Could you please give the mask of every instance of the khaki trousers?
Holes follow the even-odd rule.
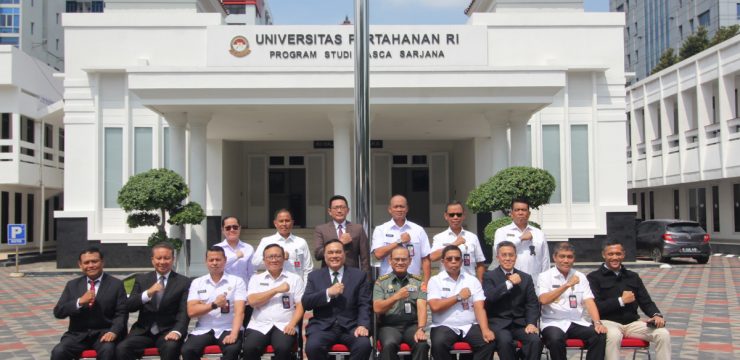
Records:
[[[603,325],[608,329],[607,336],[605,358],[607,360],[619,360],[621,342],[624,337],[641,339],[653,343],[655,348],[656,360],[667,360],[671,359],[671,344],[669,331],[665,328],[649,328],[645,322],[640,320],[624,325],[619,323],[607,320],[602,320]]]

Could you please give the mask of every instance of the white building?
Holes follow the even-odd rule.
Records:
[[[713,250],[721,249],[727,244],[737,244],[740,240],[740,149],[740,121],[738,109],[738,88],[740,84],[740,37],[735,37],[644,79],[627,89],[627,115],[630,120],[627,135],[627,162],[630,203],[638,205],[638,219],[666,218],[690,219],[700,222],[711,236]]]
[[[58,254],[59,267],[75,267],[76,251],[90,241],[106,249],[108,266],[145,265],[148,229],[128,229],[125,214],[116,203],[117,192],[129,176],[153,167],[168,167],[185,176],[191,189],[191,199],[203,204],[209,218],[190,232],[193,267],[201,266],[205,245],[220,238],[219,219],[222,214],[237,214],[250,229],[268,228],[273,210],[286,206],[292,210],[298,226],[311,227],[326,220],[326,200],[335,193],[348,196],[353,205],[353,93],[352,28],[347,26],[226,26],[223,11],[217,0],[176,0],[154,8],[136,0],[111,0],[102,14],[66,14],[64,18],[66,53],[64,122],[66,134],[65,209],[55,213],[68,255]],[[634,207],[627,204],[627,177],[624,148],[625,120],[623,46],[623,16],[612,13],[584,13],[582,1],[543,0],[536,2],[477,0],[470,5],[468,23],[454,26],[371,26],[371,72],[372,204],[374,225],[387,221],[387,199],[394,193],[407,193],[411,206],[410,218],[425,226],[442,226],[444,205],[451,198],[465,199],[470,190],[507,166],[531,164],[549,170],[559,183],[551,203],[532,217],[544,226],[550,240],[571,240],[595,257],[604,235],[633,237]],[[477,227],[471,215],[469,228]]]

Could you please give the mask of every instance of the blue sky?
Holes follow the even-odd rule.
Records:
[[[468,20],[463,12],[471,0],[369,0],[370,12],[370,24],[463,24]],[[272,10],[275,25],[312,24],[338,24],[348,15],[352,20],[355,0],[270,0],[269,3]],[[585,11],[608,11],[608,0],[584,0]]]

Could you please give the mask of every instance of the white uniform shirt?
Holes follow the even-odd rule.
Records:
[[[226,273],[240,277],[248,287],[249,281],[254,272],[254,267],[252,264],[252,257],[254,253],[254,250],[252,246],[242,241],[238,241],[236,248],[232,248],[228,243],[227,240],[223,240],[223,241],[215,245],[223,248],[227,259],[225,267],[225,271]],[[243,254],[243,258],[238,258],[236,254],[237,250],[241,250]]]
[[[472,276],[476,276],[476,268],[478,262],[485,262],[485,257],[482,251],[477,235],[471,232],[462,229],[459,235],[465,239],[465,243],[460,245],[459,247],[463,255],[463,264],[461,269]],[[433,237],[432,252],[442,249],[448,245],[452,244],[458,237],[449,227],[447,230],[438,234]],[[445,271],[442,262],[440,262],[440,272]]]
[[[546,238],[544,234],[541,230],[528,225],[525,229],[530,231],[532,235],[532,239],[527,241],[523,241],[519,238],[524,234],[513,222],[496,230],[494,238],[493,254],[496,254],[496,246],[501,242],[506,240],[512,242],[516,246],[517,258],[515,265],[516,268],[532,276],[536,286],[536,282],[540,273],[547,271],[550,267],[550,256]],[[533,251],[535,255],[531,255]]]
[[[579,276],[579,283],[572,289],[568,289],[555,301],[547,305],[542,306],[541,328],[543,329],[549,326],[554,326],[566,332],[572,322],[584,326],[592,325],[584,319],[584,300],[594,298],[587,277],[581,272],[571,269],[567,277],[564,277],[556,267],[554,267],[540,274],[537,289],[537,293],[538,297],[545,293],[551,292],[567,282],[573,276]],[[570,308],[570,295],[575,295],[577,308]]]
[[[286,293],[280,293],[275,295],[266,303],[258,307],[255,307],[250,321],[247,328],[255,330],[266,335],[274,325],[280,332],[288,325],[296,309],[296,304],[300,303],[304,292],[304,284],[302,278],[294,273],[283,270],[277,278],[273,278],[268,271],[252,276],[248,288],[248,295],[267,291],[285,283],[289,284],[290,290]]]
[[[446,271],[443,271],[430,278],[427,289],[427,300],[440,299],[445,299],[451,297],[456,297],[463,288],[469,288],[472,296],[467,300],[469,309],[464,309],[462,301],[442,312],[432,313],[432,322],[431,327],[445,326],[451,329],[458,335],[466,336],[473,324],[477,324],[474,311],[474,302],[479,301],[485,301],[485,296],[481,285],[477,278],[462,272],[456,281],[450,277]]]
[[[398,227],[392,219],[389,221],[376,227],[373,232],[371,253],[381,247],[386,246],[399,240],[402,233],[407,232],[411,239],[409,243],[405,245],[410,251],[413,249],[413,253],[411,257],[411,262],[407,271],[412,274],[422,275],[421,262],[422,258],[428,256],[431,252],[428,236],[422,227],[410,221],[406,220],[403,226]],[[382,261],[380,267],[380,275],[384,275],[392,271],[388,260],[391,255],[387,255]]]
[[[262,238],[252,257],[252,263],[256,270],[264,270],[263,253],[265,246],[272,244],[278,244],[289,254],[289,258],[285,261],[283,269],[294,273],[298,275],[302,276],[303,282],[306,283],[308,274],[312,271],[314,266],[311,253],[306,240],[300,237],[290,234],[287,239],[282,237],[278,232],[274,235]]]
[[[191,334],[196,335],[204,334],[214,329],[214,337],[219,338],[223,332],[231,330],[235,311],[235,301],[246,301],[246,286],[240,277],[224,273],[218,283],[214,283],[211,278],[210,273],[193,280],[189,289],[188,301],[199,300],[205,303],[211,303],[220,295],[226,293],[226,298],[230,303],[230,312],[222,315],[221,308],[217,308],[199,317],[195,327]]]

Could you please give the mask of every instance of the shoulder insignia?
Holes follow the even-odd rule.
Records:
[[[387,274],[383,275],[377,278],[377,281],[382,281],[386,280],[390,278],[390,274]]]
[[[411,278],[415,279],[419,281],[422,281],[423,283],[423,277],[419,275],[414,274],[410,274]]]

